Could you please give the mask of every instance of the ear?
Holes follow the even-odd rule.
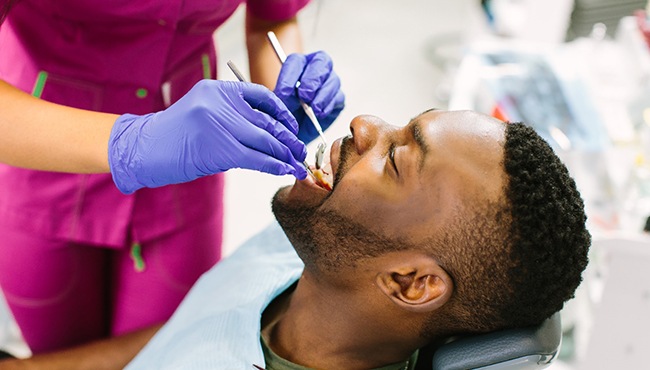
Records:
[[[377,275],[376,282],[383,293],[387,296],[397,305],[406,310],[414,312],[430,312],[443,306],[449,299],[453,292],[453,281],[447,272],[432,257],[419,253],[407,252],[396,258],[392,258],[393,263],[389,263],[384,270]]]

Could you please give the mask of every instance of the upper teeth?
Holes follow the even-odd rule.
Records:
[[[333,176],[331,163],[327,163],[326,165],[322,167],[322,171],[324,175],[324,178],[331,184],[333,184]]]

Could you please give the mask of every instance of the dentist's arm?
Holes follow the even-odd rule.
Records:
[[[297,18],[295,17],[285,21],[277,22],[266,21],[248,12],[246,15],[246,40],[251,80],[252,82],[261,84],[272,90],[275,88],[279,73],[280,73],[281,65],[267,37],[267,32],[272,31],[275,33],[287,54],[296,53],[301,53],[303,49],[303,44]]]
[[[0,360],[0,370],[111,370],[123,369],[137,354],[161,327],[161,324],[117,337],[100,340],[72,348],[44,354],[38,354],[26,359],[16,359]]]
[[[142,187],[154,187],[185,182],[234,168],[243,168],[279,175],[291,174],[302,180],[307,174],[301,163],[306,155],[306,149],[296,136],[299,124],[276,95],[261,85],[226,81],[204,80],[198,83],[182,98],[164,111],[143,115],[124,114],[120,116],[75,109],[37,99],[0,80],[0,162],[27,168],[65,172],[88,173],[111,172],[116,186],[124,193],[129,194]]]
[[[110,172],[107,155],[108,139],[117,115],[94,112],[62,106],[38,99],[0,80],[0,162],[20,167],[42,170],[82,173],[95,173]]]

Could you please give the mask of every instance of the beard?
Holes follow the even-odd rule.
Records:
[[[299,202],[292,203],[285,200],[280,189],[272,199],[272,212],[299,256],[303,260],[306,269],[315,269],[319,271],[337,271],[344,267],[355,267],[359,259],[377,256],[387,251],[401,249],[400,244],[386,237],[373,232],[360,223],[336,210],[326,209],[327,198],[323,205],[309,206]],[[340,160],[334,181],[333,192],[349,168],[348,163],[349,155],[354,148],[351,138],[345,138],[341,146]]]

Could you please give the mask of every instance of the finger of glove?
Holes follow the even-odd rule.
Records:
[[[243,98],[252,108],[267,114],[280,123],[286,128],[291,131],[294,135],[298,132],[299,126],[291,112],[280,98],[264,86],[250,83],[246,83],[242,88]]]
[[[325,130],[331,126],[331,125],[336,119],[340,113],[342,111],[343,107],[338,107],[331,111],[329,115],[319,120],[323,129],[324,130]]]
[[[268,144],[273,143],[281,144],[283,148],[286,148],[289,152],[292,159],[302,162],[306,158],[307,150],[305,144],[298,139],[297,135],[290,131],[283,125],[279,123],[269,116],[264,113],[252,109],[248,109],[241,113],[244,119],[269,136],[267,144],[259,144],[268,146]],[[272,154],[272,152],[268,152],[268,154]],[[284,158],[278,158],[282,160]]]
[[[298,88],[298,97],[303,101],[311,105],[318,91],[323,88],[325,82],[329,79],[332,72],[333,63],[329,55],[324,52],[321,51],[308,55],[309,62],[305,67],[301,77],[300,78],[300,85]],[[340,87],[340,81],[338,85],[335,84],[331,87],[335,87],[337,91]],[[338,81],[338,76],[334,74],[333,79]]]
[[[280,124],[273,124],[271,118],[260,112],[251,111],[247,113],[251,119],[252,124],[248,129],[240,130],[236,133],[237,140],[243,145],[249,148],[275,158],[296,168],[303,166],[300,164],[306,157],[306,146],[301,142],[296,137]],[[292,137],[292,139],[287,140],[286,137]],[[289,145],[284,143],[290,141]]]
[[[259,141],[266,140],[258,138],[255,143],[255,147],[250,147],[247,140],[242,140],[241,143],[249,149],[246,154],[247,162],[242,164],[242,168],[247,168],[277,175],[291,174],[295,176],[299,179],[303,179],[308,175],[303,165],[295,161],[291,161],[291,163],[284,162],[273,156],[269,156],[267,152],[259,150]]]
[[[296,168],[275,158],[271,157],[264,153],[259,152],[253,149],[247,149],[245,154],[247,161],[241,167],[275,175],[284,175],[296,173]]]
[[[337,118],[340,113],[345,107],[345,96],[342,91],[339,91],[334,99],[330,100],[326,106],[321,113],[315,113],[319,119],[332,118],[332,121]]]
[[[329,115],[334,106],[335,105],[344,104],[345,97],[340,88],[340,81],[333,71],[330,76],[316,93],[310,105],[318,118]]]
[[[303,74],[303,72],[308,63],[307,56],[295,53],[289,55],[283,64],[278,77],[274,91],[275,93],[280,99],[285,100],[295,96],[297,100],[296,91],[296,84],[300,79]]]

